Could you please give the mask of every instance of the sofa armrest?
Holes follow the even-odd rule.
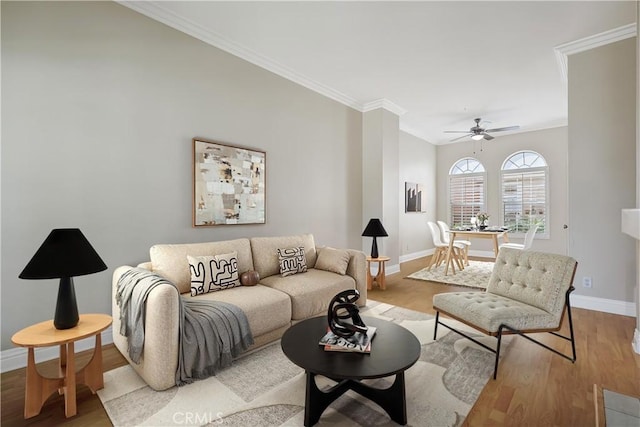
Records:
[[[366,305],[367,299],[366,265],[366,256],[364,252],[352,249],[347,249],[350,255],[350,258],[346,273],[354,279],[356,283],[356,288],[360,293],[360,297],[357,302],[360,307]]]
[[[127,338],[120,334],[120,309],[115,298],[118,281],[122,274],[134,267],[128,266],[117,267],[114,272],[112,286],[113,340],[115,345],[136,371],[147,383],[151,387],[156,390],[163,390],[175,386],[175,378],[178,360],[179,324],[179,294],[175,287],[167,284],[156,286],[149,294],[146,301],[144,349],[140,363],[136,364],[129,359]]]

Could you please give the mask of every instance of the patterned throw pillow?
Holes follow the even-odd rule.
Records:
[[[206,293],[223,290],[241,285],[239,280],[238,269],[237,252],[212,256],[187,256],[190,268],[191,276],[191,295],[194,296]]]
[[[307,271],[307,266],[304,247],[300,246],[300,247],[277,249],[280,268],[280,274],[284,277],[295,274],[305,272]]]

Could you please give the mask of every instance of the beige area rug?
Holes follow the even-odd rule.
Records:
[[[494,264],[493,262],[474,261],[470,259],[469,266],[465,266],[465,270],[458,270],[456,267],[456,273],[452,275],[450,267],[447,276],[444,275],[444,262],[438,267],[433,267],[430,272],[427,268],[417,271],[406,278],[428,281],[432,281],[446,284],[485,289],[490,279]]]
[[[282,352],[279,341],[235,360],[233,365],[210,378],[160,392],[150,389],[129,365],[105,373],[105,386],[98,394],[114,426],[220,425],[225,426],[303,426],[304,420],[305,381],[304,371],[289,361]],[[460,426],[493,372],[494,355],[469,341],[443,327],[438,328],[438,341],[433,341],[434,316],[393,306],[388,304],[371,301],[360,311],[365,316],[373,316],[396,322],[414,333],[421,343],[422,353],[417,363],[405,372],[408,426]],[[380,407],[351,390],[328,406],[317,425],[346,426],[397,426]],[[393,376],[367,382],[374,387],[385,388],[391,385]],[[318,376],[318,386],[331,386],[334,382]],[[495,346],[495,339],[487,336],[478,339],[490,346]],[[479,336],[461,324],[449,321],[474,335]],[[507,342],[503,340],[503,349]]]

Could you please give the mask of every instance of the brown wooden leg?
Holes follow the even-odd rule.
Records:
[[[455,257],[454,257],[460,271],[464,269],[463,258],[463,254],[462,252],[463,250],[459,248],[456,248],[454,253]]]
[[[60,378],[47,378],[40,375],[36,367],[34,349],[33,347],[28,347],[28,358],[26,371],[25,404],[24,415],[25,419],[33,417],[39,414],[44,403],[50,395],[63,385],[63,380]]]
[[[445,266],[444,275],[446,276],[447,275],[449,266],[451,262],[452,251],[453,249],[453,240],[455,236],[455,235],[450,238],[448,250],[446,255]],[[455,268],[452,264],[453,272],[455,275]]]
[[[373,285],[373,278],[371,274],[371,261],[367,261],[367,270],[366,274],[367,284],[367,289],[370,290],[372,289]]]
[[[498,254],[499,250],[498,238],[497,235],[495,235],[493,236],[494,250],[495,258],[497,259]]]
[[[378,284],[381,290],[385,290],[386,288],[385,277],[386,275],[385,270],[385,266],[386,262],[385,261],[381,261],[377,264],[379,264],[379,269],[377,277]]]
[[[74,343],[70,341],[67,345],[67,357],[65,381],[65,414],[66,418],[76,415],[77,411],[76,404],[76,383],[75,360]]]
[[[67,357],[66,346],[64,344],[59,346],[59,356],[58,373],[60,378],[64,378],[65,376],[65,369],[67,361]],[[59,396],[64,394],[64,387],[60,387],[58,391]]]
[[[87,385],[95,395],[96,392],[104,387],[102,360],[102,354],[101,335],[99,332],[95,337],[95,343],[94,352],[91,359],[88,364],[77,373],[76,378],[77,383],[81,383]]]

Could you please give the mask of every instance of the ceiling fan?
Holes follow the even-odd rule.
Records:
[[[475,126],[471,127],[468,131],[443,131],[446,133],[463,133],[467,134],[449,141],[453,142],[469,136],[474,140],[478,141],[484,139],[489,141],[495,138],[488,133],[493,132],[497,132],[514,130],[519,129],[520,126],[511,126],[499,128],[489,129],[482,128],[480,124],[482,118],[474,118]]]

